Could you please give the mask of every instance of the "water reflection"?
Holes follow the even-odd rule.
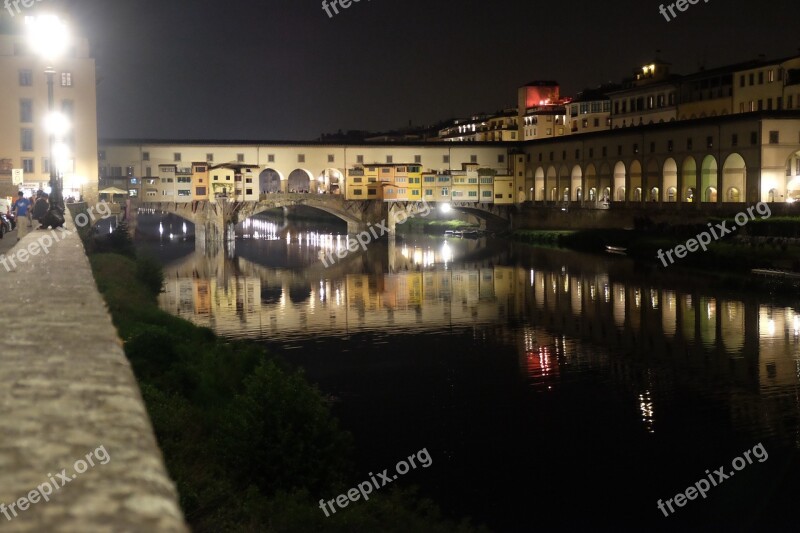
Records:
[[[521,256],[504,244],[494,249],[490,243],[418,238],[376,246],[375,256],[356,254],[326,270],[317,263],[318,253],[339,245],[319,234],[290,232],[276,226],[253,224],[249,229],[251,237],[238,243],[236,257],[198,253],[168,265],[161,307],[226,336],[287,343],[316,342],[321,338],[347,339],[357,333],[370,333],[385,339],[404,334],[472,329],[476,338],[496,336],[517,349],[520,375],[534,391],[550,394],[588,373],[606,375],[629,399],[631,408],[637,410],[643,432],[658,433],[658,414],[673,401],[672,392],[679,386],[716,399],[723,395],[734,424],[766,436],[776,436],[800,444],[800,310],[730,294],[640,279],[629,270],[608,268],[577,255],[554,251],[538,251]]]

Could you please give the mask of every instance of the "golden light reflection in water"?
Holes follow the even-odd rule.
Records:
[[[639,395],[639,408],[642,416],[642,420],[645,425],[646,429],[649,433],[655,433],[654,425],[655,423],[655,408],[651,393],[650,391],[646,391]]]

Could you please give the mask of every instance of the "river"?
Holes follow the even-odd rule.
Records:
[[[793,527],[800,488],[800,304],[799,295],[740,293],[717,289],[696,274],[639,265],[624,257],[588,255],[561,250],[536,248],[496,238],[474,240],[412,235],[376,242],[325,267],[319,253],[341,247],[344,239],[335,227],[252,221],[229,250],[196,249],[194,243],[167,239],[161,244],[141,244],[164,260],[166,281],[161,307],[227,337],[255,339],[297,366],[333,401],[334,413],[356,438],[358,473],[379,472],[425,447],[434,461],[429,468],[414,470],[395,483],[417,486],[451,517],[470,517],[496,531],[590,528],[669,530],[699,528],[755,530]],[[768,453],[681,507],[675,497],[723,466],[727,476],[735,459],[759,445]],[[658,509],[658,500],[674,499],[673,514]]]

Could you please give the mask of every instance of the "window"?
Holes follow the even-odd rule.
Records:
[[[62,113],[66,116],[71,119],[74,115],[74,100],[62,100],[61,107]]]
[[[362,155],[357,155],[357,163],[362,164],[364,163],[364,156]]]
[[[50,174],[50,170],[49,159],[45,157],[46,158],[42,158],[42,172],[46,174]]]
[[[773,69],[770,69],[768,72],[768,82],[770,83],[774,82],[775,77],[775,73]]]
[[[245,190],[245,193],[248,195],[252,195],[253,193],[253,192],[252,188],[249,188]]]
[[[275,155],[273,154],[269,154],[268,157],[268,162],[270,163],[274,163],[275,161]]]
[[[450,156],[448,155],[444,155],[443,158],[443,163],[445,164],[449,164],[450,162]]]
[[[393,162],[393,156],[389,155],[387,155],[386,158],[386,163],[388,164],[392,164]]]
[[[450,195],[449,194],[449,188],[445,187],[444,186],[441,190],[441,194],[444,196]]]
[[[21,151],[25,152],[29,152],[33,151],[33,129],[25,128],[21,130]]]
[[[297,157],[298,163],[305,163],[305,154],[298,154],[298,159]]]
[[[174,161],[176,162],[180,162],[181,160],[181,153],[174,153]]]
[[[671,153],[674,149],[674,144],[673,140],[668,140],[667,145],[667,151]]]
[[[133,166],[127,166],[126,169],[126,175],[129,176],[129,177],[134,175],[134,170]]]
[[[150,161],[150,153],[148,152],[143,152],[142,155],[142,160],[145,161]]]
[[[334,163],[335,161],[335,155],[333,154],[328,154],[327,159],[329,164],[330,163]]]
[[[758,140],[758,133],[756,132],[751,132],[751,145],[757,145],[759,141]]]
[[[70,72],[62,72],[61,75],[61,87],[73,87],[72,73]]]
[[[742,75],[740,77],[740,87],[745,87],[745,77],[746,76]]]
[[[23,69],[19,71],[19,86],[33,86],[33,78],[32,71],[27,69]]]
[[[177,193],[178,196],[185,197],[191,196],[191,190],[189,189],[187,190],[178,190]]]
[[[693,139],[688,137],[686,145],[686,149],[690,151],[693,150]]]
[[[470,162],[474,164],[478,163],[478,156],[476,155],[471,155],[470,158]]]
[[[503,164],[506,162],[506,158],[505,154],[499,154],[498,157],[498,163]]]
[[[151,168],[149,165],[145,170],[146,170],[145,175],[147,177],[151,177],[152,173]]]
[[[731,141],[731,146],[734,147],[738,146],[738,134],[732,134]]]
[[[633,152],[634,154],[638,154],[639,152],[639,147],[638,143],[634,143],[633,146]]]
[[[377,189],[375,188],[368,188],[367,191],[368,195],[372,195],[373,196],[377,195]]]
[[[762,71],[761,70],[758,74],[758,83],[759,85],[763,85],[764,83],[764,72]]]
[[[237,162],[242,163],[245,161],[245,157],[243,153],[237,153]]]
[[[623,150],[623,149],[622,145],[618,145],[618,156],[622,156]]]
[[[22,164],[23,172],[26,173],[34,173],[34,160],[31,158],[23,158],[22,160]]]
[[[420,155],[415,155],[414,158],[414,162],[417,164],[421,164],[422,160],[422,156]]]
[[[655,142],[651,142],[650,145],[650,153],[654,153],[656,150],[656,144]]]
[[[714,143],[713,138],[712,136],[708,136],[706,140],[707,142],[707,148],[711,149],[712,148]]]
[[[203,173],[206,172],[206,167],[204,166],[199,166],[195,167],[195,172],[199,173]]]
[[[22,99],[20,102],[20,121],[23,123],[33,123],[33,104],[32,100],[28,99]]]
[[[780,140],[779,132],[777,131],[770,131],[769,134],[769,144],[779,144]]]

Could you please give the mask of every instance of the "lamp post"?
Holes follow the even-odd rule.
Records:
[[[64,215],[65,211],[60,174],[61,166],[56,159],[56,148],[57,136],[62,136],[65,132],[68,125],[66,121],[55,113],[54,93],[54,76],[56,71],[53,65],[56,59],[62,55],[68,44],[69,38],[66,26],[58,17],[51,15],[27,18],[29,40],[31,46],[35,51],[46,63],[45,73],[47,78],[48,102],[49,164],[51,193],[48,212],[42,220],[42,226],[57,228],[63,226],[65,219]]]

